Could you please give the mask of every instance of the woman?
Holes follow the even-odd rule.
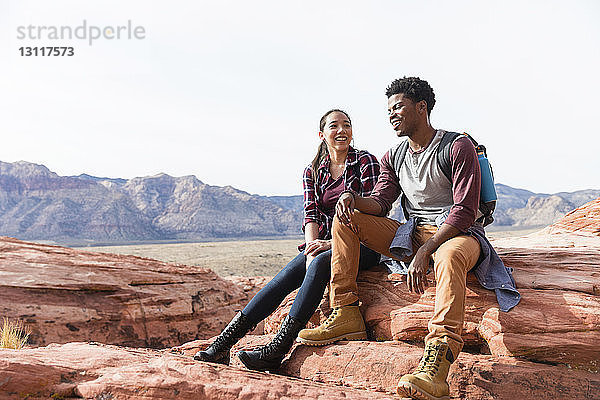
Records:
[[[367,197],[375,186],[380,169],[377,159],[366,151],[357,151],[350,146],[352,139],[352,126],[348,114],[338,109],[327,111],[320,121],[319,135],[321,142],[316,156],[310,165],[306,167],[303,178],[304,194],[304,224],[305,244],[299,247],[300,253],[281,270],[234,318],[207,349],[196,353],[194,359],[202,361],[229,363],[229,350],[235,343],[275,310],[289,293],[300,287],[289,313],[271,342],[254,350],[238,352],[238,357],[248,368],[256,370],[276,370],[293,344],[300,330],[304,327],[319,305],[330,277],[331,245],[331,227],[337,201],[342,192],[349,191]],[[379,254],[361,245],[360,268],[367,268],[378,263],[380,258]]]

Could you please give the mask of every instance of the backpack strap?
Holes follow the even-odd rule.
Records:
[[[401,167],[404,161],[406,154],[408,150],[408,140],[405,140],[390,150],[390,160],[395,171],[399,175]],[[400,201],[401,205],[405,219],[409,220],[409,216],[405,205],[406,197],[402,191]]]
[[[451,152],[452,146],[457,139],[463,135],[459,133],[446,131],[443,136],[437,150],[437,160],[440,167],[442,171],[449,181],[452,182],[451,156]]]
[[[408,148],[408,140],[405,140],[390,150],[390,161],[391,161],[396,173],[399,173],[401,167],[406,155]]]
[[[451,149],[454,142],[459,138],[464,136],[470,139],[474,146],[477,153],[482,152],[487,157],[485,146],[478,144],[476,140],[467,133],[445,132],[445,133],[438,148],[437,156],[440,167],[445,176],[451,181]],[[478,210],[483,214],[476,222],[482,223],[484,227],[488,225],[494,220],[492,215],[495,209],[496,201],[484,202],[480,201]]]

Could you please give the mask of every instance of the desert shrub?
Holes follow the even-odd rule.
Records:
[[[22,321],[12,322],[7,319],[9,318],[3,318],[3,324],[0,330],[0,348],[18,349],[22,348],[26,345],[28,338],[31,333],[30,329],[26,327]]]

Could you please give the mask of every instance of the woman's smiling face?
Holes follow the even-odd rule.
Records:
[[[350,145],[352,138],[352,126],[348,117],[343,113],[335,111],[328,115],[323,129],[319,133],[319,137],[326,142],[329,150],[342,151],[347,150]]]

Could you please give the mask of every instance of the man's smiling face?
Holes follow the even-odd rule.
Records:
[[[390,122],[393,128],[396,132],[397,136],[410,136],[416,129],[418,125],[418,120],[419,118],[417,108],[417,103],[416,103],[402,93],[400,94],[394,94],[388,98],[388,113]]]

